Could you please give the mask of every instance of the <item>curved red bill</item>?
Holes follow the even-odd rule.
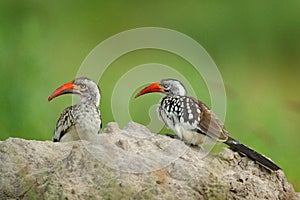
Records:
[[[148,86],[143,89],[137,94],[135,95],[135,99],[136,98],[143,95],[148,93],[159,92],[164,93],[164,90],[158,82],[154,83]]]
[[[56,97],[60,96],[61,95],[70,93],[74,93],[74,90],[73,90],[75,86],[73,82],[69,82],[65,84],[64,84],[58,88],[49,96],[48,101],[50,101]]]

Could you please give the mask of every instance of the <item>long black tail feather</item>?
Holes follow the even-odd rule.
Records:
[[[273,171],[275,171],[281,169],[281,168],[269,159],[250,148],[240,143],[234,139],[230,137],[228,137],[228,140],[224,142],[226,144],[234,151],[245,155],[251,159],[258,162],[258,163],[267,168]]]

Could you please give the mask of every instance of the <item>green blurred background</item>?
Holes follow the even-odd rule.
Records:
[[[61,111],[72,102],[72,97],[61,97],[50,103],[46,101],[51,92],[63,83],[72,80],[84,59],[97,44],[111,36],[125,30],[140,27],[153,26],[169,28],[179,31],[193,38],[203,46],[215,61],[224,80],[227,94],[227,105],[226,126],[231,135],[271,158],[283,168],[289,180],[294,186],[296,190],[300,191],[300,134],[299,130],[300,114],[300,1],[232,1],[230,4],[222,1],[163,1],[142,2],[138,1],[116,1],[112,2],[96,1],[33,1],[10,0],[0,2],[0,75],[1,79],[0,118],[0,139],[4,140],[11,136],[37,140],[50,140],[57,119]],[[141,50],[121,57],[113,63],[99,83],[103,96],[101,108],[105,124],[113,119],[110,108],[110,98],[114,82],[124,73],[137,64],[156,62],[172,66],[188,76],[190,72],[185,61],[169,53],[152,50]],[[133,119],[143,124],[149,121],[148,112],[145,116],[143,101],[139,99],[138,103],[130,102],[130,109],[136,107],[141,110]],[[198,97],[209,103],[210,100],[204,84],[197,92]],[[147,107],[159,101],[160,95],[147,98]],[[194,76],[190,82],[197,83],[199,77]]]

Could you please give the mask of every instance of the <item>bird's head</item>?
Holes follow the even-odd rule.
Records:
[[[97,84],[93,81],[88,78],[84,77],[79,77],[70,82],[64,84],[58,88],[49,96],[48,101],[50,101],[55,98],[61,95],[66,94],[75,94],[80,96],[80,101],[83,102],[89,101],[93,103],[98,107],[100,103],[100,97],[101,97],[99,88]]]
[[[158,92],[166,94],[168,97],[169,95],[172,96],[177,95],[182,96],[186,95],[186,90],[182,83],[177,80],[173,79],[164,79],[159,82],[158,82],[151,84],[140,91],[135,97],[136,98],[142,95],[149,93]]]

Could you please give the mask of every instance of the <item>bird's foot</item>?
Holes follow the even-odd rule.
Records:
[[[164,133],[166,134],[162,134],[164,135],[174,139],[179,139],[179,138],[176,134],[168,133]]]

